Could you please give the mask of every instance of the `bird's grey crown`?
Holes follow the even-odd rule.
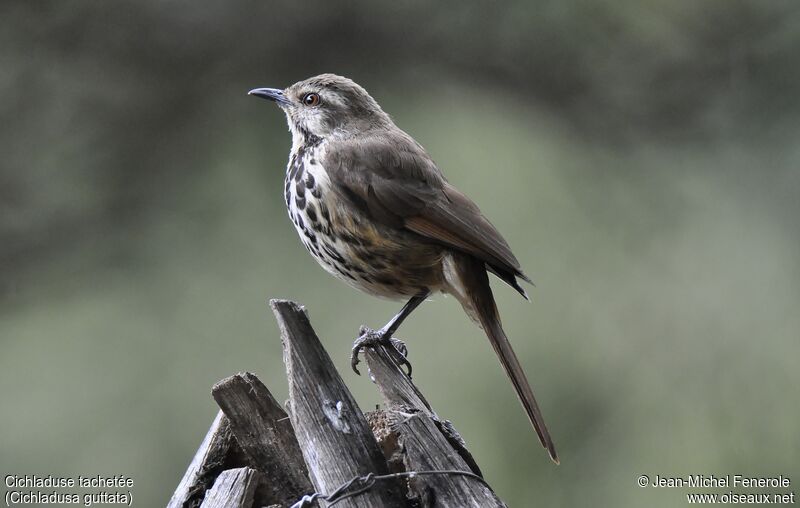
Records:
[[[350,79],[336,74],[326,73],[296,83],[287,88],[290,93],[303,95],[309,92],[314,92],[318,93],[326,91],[332,92],[342,99],[346,101],[348,106],[354,110],[369,113],[383,113],[383,111],[375,99],[362,87]]]
[[[393,124],[390,118],[364,88],[348,78],[332,74],[322,74],[296,83],[285,89],[284,94],[291,103],[288,107],[283,107],[293,134],[309,133],[320,138],[335,137],[348,137],[362,134],[376,128],[391,128]],[[320,103],[315,106],[307,106],[303,104],[303,98],[310,93],[320,94]]]

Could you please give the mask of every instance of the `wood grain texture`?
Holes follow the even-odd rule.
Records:
[[[383,347],[367,350],[365,354],[371,379],[377,386],[388,409],[398,409],[411,408],[431,418],[443,435],[476,475],[482,476],[482,472],[463,439],[449,420],[441,419],[433,410],[419,389],[385,350]]]
[[[229,465],[232,450],[236,445],[229,428],[229,423],[223,412],[219,411],[169,502],[166,508],[193,508],[200,505],[207,489],[212,485],[217,475]]]
[[[383,475],[389,473],[386,461],[365,418],[337,371],[310,324],[305,310],[294,302],[273,299],[270,303],[281,330],[291,403],[291,421],[310,473],[311,479],[317,492],[329,494],[354,477],[370,474]],[[408,507],[399,482],[383,481],[362,493],[339,502],[336,507],[359,508],[387,507],[385,508]]]
[[[230,422],[230,428],[250,467],[255,468],[263,474],[266,488],[259,491],[259,502],[263,504],[275,504],[290,505],[306,494],[313,492],[307,469],[291,423],[287,414],[262,382],[252,373],[241,373],[227,378],[217,383],[212,389],[212,395]]]
[[[254,374],[241,373],[222,380],[213,387],[212,394],[221,408],[169,503],[167,508],[230,507],[286,508],[316,493],[331,494],[348,482],[359,479],[347,493],[352,493],[367,484],[363,491],[337,501],[337,506],[349,508],[466,507],[505,507],[503,503],[480,477],[480,471],[464,442],[451,423],[438,417],[422,393],[384,348],[367,349],[365,356],[371,377],[388,407],[368,413],[369,424],[336,370],[311,326],[304,309],[293,302],[272,300],[271,304],[281,330],[290,396],[286,411]],[[369,475],[384,477],[371,484],[363,480]],[[329,504],[321,498],[309,505],[325,507]]]
[[[207,493],[200,508],[253,508],[255,495],[259,485],[263,480],[261,473],[252,468],[244,467],[224,471],[218,476],[213,486]]]
[[[406,471],[444,471],[451,470],[471,472],[471,469],[442,433],[432,418],[421,412],[410,413],[406,410],[388,411],[391,426],[398,435],[398,445],[402,452]],[[423,507],[464,507],[485,508],[506,506],[487,485],[477,478],[451,474],[417,476],[409,480],[409,489]]]
[[[374,432],[378,435],[385,454],[389,457],[393,470],[416,471],[439,471],[452,470],[468,472],[481,476],[481,472],[463,440],[449,421],[440,419],[417,387],[382,347],[367,350],[365,354],[371,378],[378,388],[387,406],[386,410],[373,412],[370,416]],[[454,507],[504,507],[505,505],[486,484],[476,478],[460,475],[440,474],[419,476],[408,480],[409,497],[414,498],[421,506]]]

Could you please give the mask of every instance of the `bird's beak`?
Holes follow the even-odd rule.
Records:
[[[257,88],[249,91],[248,95],[256,96],[273,101],[282,106],[285,105],[289,105],[290,101],[286,98],[282,90],[278,89],[268,88]]]

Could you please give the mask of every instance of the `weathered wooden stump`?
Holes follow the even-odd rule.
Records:
[[[280,328],[289,387],[288,414],[253,373],[236,374],[217,383],[211,393],[221,409],[168,504],[167,508],[229,508],[329,506],[352,508],[471,507],[505,507],[482,477],[478,466],[451,423],[438,417],[416,386],[383,348],[370,349],[365,354],[371,377],[381,393],[387,407],[364,414],[357,405],[310,324],[305,309],[293,302],[273,299],[270,303]]]

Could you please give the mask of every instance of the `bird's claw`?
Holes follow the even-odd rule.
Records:
[[[357,365],[360,363],[359,356],[360,351],[367,347],[372,347],[383,346],[389,355],[398,365],[407,367],[407,375],[411,378],[412,366],[407,357],[408,351],[404,342],[399,339],[387,336],[380,330],[373,330],[363,325],[360,329],[360,335],[354,342],[351,354],[351,368],[356,374],[360,375]]]

